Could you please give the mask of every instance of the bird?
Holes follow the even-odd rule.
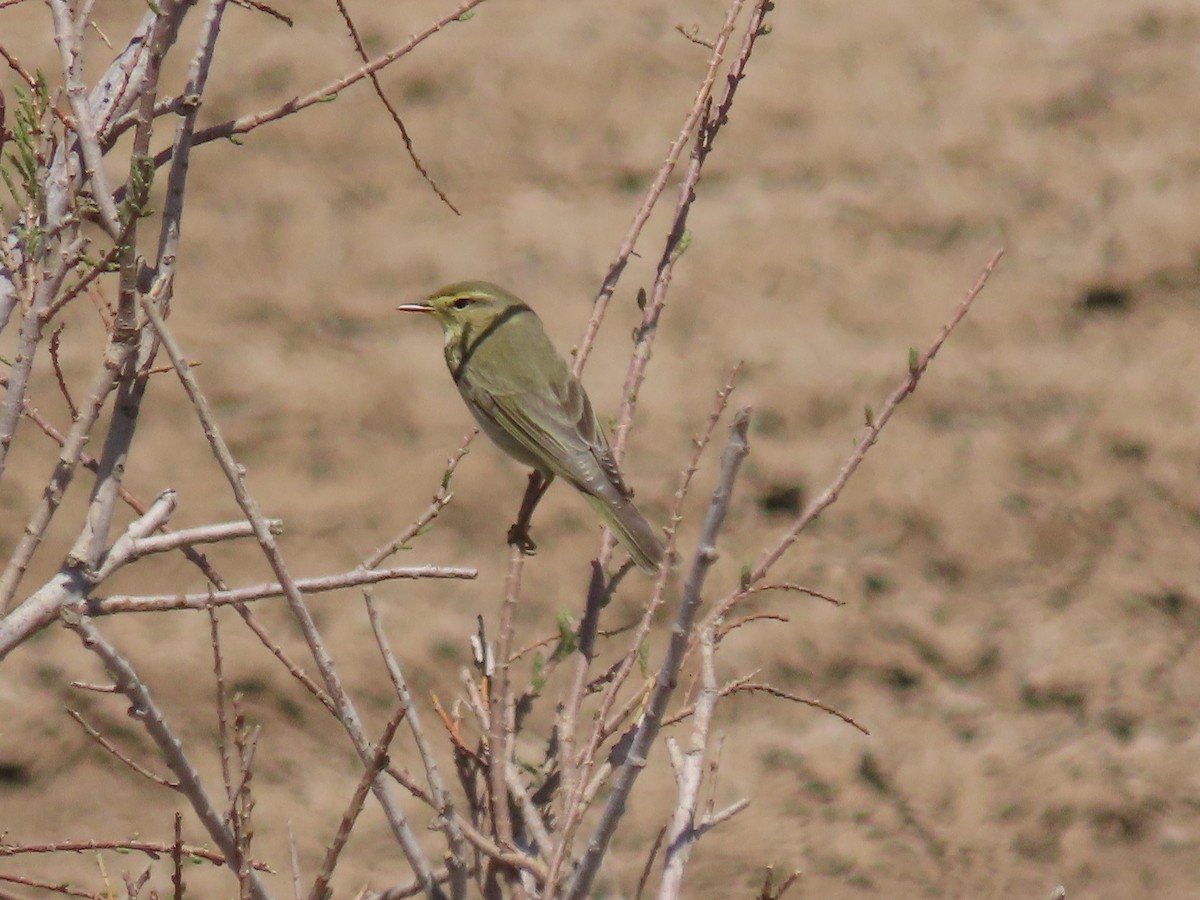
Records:
[[[579,491],[639,567],[650,574],[659,571],[666,553],[662,541],[634,504],[605,434],[582,383],[555,349],[535,311],[520,298],[492,282],[475,280],[452,283],[430,294],[423,302],[398,305],[397,310],[432,316],[443,329],[445,362],[467,407],[489,438],[518,462],[532,467],[543,480],[542,490],[557,476]],[[533,546],[521,532],[527,525],[525,504],[509,541]],[[532,477],[526,498],[530,513],[539,496]]]

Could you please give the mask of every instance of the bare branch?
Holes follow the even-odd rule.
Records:
[[[616,286],[635,248],[640,235],[667,183],[683,150],[695,131],[706,109],[720,67],[724,59],[724,50],[745,0],[735,0],[727,10],[725,22],[712,50],[703,78],[678,134],[668,149],[667,155],[639,207],[593,302],[593,310],[574,355],[573,370],[577,377],[582,372]]]
[[[139,542],[146,540],[155,531],[165,526],[175,509],[177,500],[176,491],[168,490],[159,495],[144,514],[128,526],[126,530],[114,543],[103,559],[93,578],[95,583],[99,583],[125,564],[150,551],[140,549]]]
[[[296,97],[278,106],[253,114],[246,115],[202,130],[195,135],[192,145],[200,145],[215,140],[247,133],[262,125],[272,122],[329,99],[355,83],[389,65],[452,23],[460,19],[485,0],[465,0],[459,6],[420,32],[413,35],[402,45],[377,58],[356,71],[327,84],[301,97]],[[165,150],[154,158],[155,167],[160,167],[171,158],[172,150]]]
[[[715,673],[713,628],[708,628],[699,637],[701,652],[701,691],[696,703],[691,736],[687,752],[677,765],[678,801],[667,828],[663,872],[658,895],[659,900],[672,900],[681,896],[684,871],[692,848],[699,835],[695,828],[696,812],[703,772],[703,761],[713,714],[719,694]]]
[[[459,824],[467,840],[488,858],[501,865],[530,872],[540,881],[544,883],[546,876],[545,866],[538,860],[522,852],[515,850],[506,851],[468,822],[460,818]]]
[[[320,869],[309,894],[309,900],[325,900],[330,879],[365,801],[373,781],[388,764],[388,751],[393,738],[407,710],[402,704],[387,722],[375,748],[371,763],[366,766],[340,822],[334,837],[327,850]]]
[[[153,859],[171,852],[174,845],[135,839],[125,840],[87,840],[62,841],[40,844],[18,845],[0,842],[0,858],[32,854],[79,853],[110,850],[143,853]],[[183,844],[179,846],[184,855],[219,866],[227,864],[224,856],[207,848],[193,845]],[[264,863],[255,861],[253,864],[256,870],[271,873],[272,869]]]
[[[417,154],[411,138],[404,123],[395,107],[387,97],[376,72],[371,72],[369,76],[376,94],[390,115],[400,134],[407,152],[415,168],[446,206],[457,215],[462,215],[457,207],[453,204],[428,171]],[[370,59],[355,25],[343,0],[336,0],[336,5],[349,31],[356,50],[363,62],[369,63]]]
[[[84,446],[110,394],[117,387],[117,373],[123,368],[131,350],[127,344],[110,343],[90,385],[80,414],[73,423],[41,500],[26,526],[24,534],[0,578],[0,607],[9,608],[30,561],[73,478],[82,455]],[[10,400],[16,383],[16,365],[10,376]],[[25,399],[21,395],[15,407],[18,415]],[[0,456],[0,472],[4,461]]]
[[[118,596],[89,599],[89,614],[95,617],[124,612],[146,612],[189,609],[203,609],[209,605],[218,606],[242,603],[272,597],[287,596],[287,586],[276,583],[267,583],[237,589],[199,593],[170,595]],[[294,579],[293,584],[299,593],[318,593],[400,579],[474,579],[477,575],[477,569],[462,567],[443,567],[426,565],[383,569],[356,569],[335,575]]]
[[[718,134],[727,121],[739,83],[745,76],[745,71],[757,40],[764,33],[762,25],[767,14],[773,7],[771,0],[758,0],[752,8],[738,55],[731,64],[725,80],[727,86],[718,104],[713,108],[711,95],[705,98],[703,117],[699,126],[686,173],[680,187],[671,229],[662,254],[648,302],[644,305],[642,321],[636,333],[635,347],[625,381],[622,404],[613,433],[613,455],[620,462],[623,457],[627,437],[631,428],[639,390],[644,380],[675,265],[691,240],[687,232],[688,218],[703,168]],[[723,27],[714,44],[714,57],[721,56],[732,34],[742,3],[738,0],[731,4]]]
[[[409,542],[424,531],[450,502],[454,494],[449,489],[452,478],[458,466],[469,450],[470,444],[478,433],[478,428],[473,428],[456,451],[449,457],[438,488],[428,507],[408,526],[398,535],[384,545],[377,549],[362,562],[366,568],[374,568],[394,552],[407,546]]]
[[[214,842],[219,846],[233,871],[241,871],[243,860],[236,842],[210,801],[198,774],[184,753],[180,742],[170,729],[148,690],[130,665],[97,630],[86,616],[64,610],[64,624],[78,633],[86,648],[97,654],[117,686],[131,703],[131,715],[141,723],[158,748],[165,762],[178,779],[177,790],[187,798]],[[247,880],[252,895],[258,900],[268,900],[269,895],[252,870]]]
[[[649,633],[654,617],[664,600],[670,567],[664,565],[655,584],[652,595],[635,629],[630,646],[609,683],[601,700],[589,742],[572,759],[575,724],[582,701],[589,660],[579,653],[574,681],[566,698],[559,719],[560,758],[563,762],[563,782],[564,812],[559,830],[561,836],[550,866],[551,880],[555,881],[587,805],[584,800],[598,748],[641,701],[649,687],[635,694],[617,716],[610,718],[610,712],[638,657],[639,650]],[[678,524],[682,521],[682,508],[700,460],[723,413],[733,390],[738,370],[735,366],[723,388],[718,391],[715,404],[698,436],[693,439],[694,451],[680,478],[669,523],[666,529],[666,559],[674,558]]]
[[[99,209],[101,224],[115,241],[122,232],[121,221],[103,167],[101,150],[91,108],[81,79],[82,63],[82,45],[79,32],[72,21],[71,12],[65,0],[49,0],[55,31],[55,42],[59,49],[67,96],[74,119],[72,125],[75,132],[79,151],[85,164],[85,176],[92,184],[92,196]]]
[[[86,898],[90,900],[110,900],[109,897],[90,892],[80,890],[70,887],[67,883],[46,881],[23,876],[0,873],[0,882],[7,882],[46,890],[67,896]],[[2,900],[8,900],[7,896]]]
[[[717,558],[716,541],[725,519],[738,470],[749,450],[747,435],[749,423],[749,409],[742,409],[735,418],[723,457],[720,476],[715,488],[689,574],[685,582],[666,655],[656,677],[655,684],[626,756],[614,779],[600,820],[593,831],[567,894],[568,900],[580,900],[587,896],[616,827],[624,813],[626,802],[636,780],[647,761],[647,754],[659,731],[661,721],[674,688],[701,601],[701,594],[708,570]]]
[[[837,499],[842,489],[857,469],[902,401],[914,391],[928,366],[956,326],[965,316],[1003,256],[1003,249],[995,252],[951,317],[941,328],[932,342],[910,367],[905,377],[886,400],[879,414],[867,424],[852,454],[829,486],[804,509],[789,529],[771,549],[765,552],[748,575],[746,586],[754,585],[765,577],[770,569],[798,538],[801,532]]]
[[[452,801],[441,776],[436,757],[421,723],[419,710],[413,701],[405,678],[387,639],[381,617],[370,589],[364,589],[364,600],[369,621],[402,709],[406,711],[409,726],[419,753],[432,796],[431,803],[438,812],[437,826],[445,832],[450,851],[447,863],[453,895],[457,897],[465,895],[466,887],[467,852],[463,837],[457,826]],[[457,457],[451,458],[442,487],[447,502],[450,496],[447,491],[449,475],[467,450],[465,443]],[[431,519],[441,507],[437,497],[427,513]],[[400,779],[400,773],[390,768],[389,773]]]
[[[125,755],[113,744],[88,723],[79,712],[70,708],[64,709],[99,746],[133,771],[158,785],[172,789],[178,789],[179,784],[156,774],[143,767]],[[115,685],[112,692],[117,692]]]
[[[172,166],[167,181],[156,266],[156,276],[161,285],[160,309],[169,304],[172,294],[174,270],[181,233],[184,197],[194,131],[201,100],[205,89],[227,0],[210,0],[201,29],[200,39],[189,69],[187,82],[181,97],[179,120],[172,150]],[[153,335],[146,335],[143,340],[148,340],[143,349],[143,366],[148,367],[153,354],[152,345]],[[144,114],[153,118],[153,109]]]
[[[144,536],[131,535],[128,531],[116,541],[105,557],[101,572],[109,566],[109,560],[119,554],[122,558],[122,564],[150,555],[176,550],[185,547],[220,542],[254,536],[251,524],[244,521],[232,521],[158,534],[148,534]],[[283,523],[281,519],[268,519],[268,524],[274,533],[282,533]]]
[[[179,345],[171,334],[161,316],[149,299],[142,297],[142,310],[155,329],[190,399],[215,456],[225,475],[240,507],[254,526],[255,533],[263,553],[278,579],[290,608],[302,631],[338,713],[338,718],[350,738],[363,765],[370,765],[372,749],[355,706],[346,692],[299,589],[287,568],[257,502],[246,489],[243,471],[234,459]],[[436,898],[440,892],[424,853],[383,778],[377,775],[372,787],[393,832],[412,868],[430,898]]]

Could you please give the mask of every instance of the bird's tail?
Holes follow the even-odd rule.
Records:
[[[665,548],[655,530],[630,501],[623,498],[610,501],[585,492],[585,497],[614,535],[640,568],[650,574],[657,573],[663,562]]]

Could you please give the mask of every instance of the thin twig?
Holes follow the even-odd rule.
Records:
[[[564,774],[574,767],[578,769],[569,779],[565,775],[562,791],[564,812],[559,830],[560,840],[550,865],[551,878],[554,882],[586,808],[584,798],[599,747],[641,701],[649,687],[633,697],[618,716],[610,718],[610,712],[639,655],[640,650],[650,630],[655,615],[664,601],[669,567],[663,565],[650,599],[634,631],[629,648],[609,683],[601,700],[589,741],[572,759],[566,755],[573,746],[572,733],[583,698],[584,681],[577,679],[563,704],[563,712],[559,718],[560,740],[566,744],[560,752],[560,759],[570,760],[571,766],[563,765]],[[740,368],[736,365],[731,371],[725,384],[717,393],[715,403],[698,436],[693,439],[693,454],[680,476],[670,519],[666,531],[666,559],[672,559],[675,550],[678,526],[682,519],[682,508],[702,456],[726,408]]]
[[[726,22],[717,41],[713,45],[704,75],[678,134],[670,146],[665,159],[648,190],[621,243],[593,303],[593,312],[575,351],[572,368],[577,377],[581,374],[618,281],[659,198],[663,192],[684,148],[692,136],[706,108],[721,65],[727,38],[745,0],[734,0],[726,14]]]
[[[289,819],[288,828],[289,857],[290,862],[294,900],[303,900],[300,866],[294,832],[291,821]]]
[[[365,767],[326,853],[309,895],[309,900],[323,900],[327,895],[329,882],[364,804],[372,783],[378,774],[385,769],[388,763],[388,751],[397,729],[406,714],[406,709],[402,704],[389,719],[374,749],[373,757],[369,765]]]
[[[419,712],[411,697],[407,682],[388,641],[381,617],[370,589],[364,589],[364,601],[369,621],[382,657],[403,710],[407,711],[407,720],[421,759],[432,796],[431,803],[438,812],[437,826],[445,832],[450,852],[447,864],[451,877],[452,895],[458,898],[465,895],[467,880],[466,845],[457,827],[452,800],[440,773],[436,756],[422,725]],[[441,489],[449,500],[448,489],[449,476],[466,450],[465,443],[458,456],[451,458]],[[427,513],[430,519],[437,514],[433,507],[439,502],[437,497]],[[398,778],[400,773],[388,770]]]
[[[613,780],[603,812],[590,837],[567,894],[568,900],[579,900],[588,895],[614,832],[625,811],[625,805],[636,779],[646,764],[648,752],[658,734],[666,707],[673,692],[701,602],[701,596],[707,573],[717,558],[716,541],[726,516],[738,470],[749,450],[748,440],[749,408],[739,411],[730,429],[730,436],[723,455],[720,475],[711,500],[689,574],[686,579],[665,657],[658,671],[653,689],[624,761]]]
[[[90,900],[111,900],[110,896],[79,890],[71,887],[65,882],[51,882],[24,876],[0,873],[0,882],[7,882],[46,890],[67,896],[86,898]]]
[[[178,779],[177,790],[187,798],[210,836],[224,854],[231,868],[240,872],[243,862],[239,847],[209,799],[197,772],[183,751],[181,743],[168,726],[151,695],[132,667],[98,631],[86,616],[66,610],[63,623],[78,633],[85,647],[98,655],[114,682],[131,702],[131,715],[140,722],[159,750],[164,761]],[[251,870],[247,882],[252,895],[258,900],[268,900],[269,895],[255,873]]]
[[[244,471],[235,461],[181,348],[175,340],[158,311],[147,298],[142,298],[142,309],[156,331],[187,393],[216,458],[226,476],[237,502],[254,526],[257,539],[266,559],[277,577],[294,617],[298,622],[338,713],[338,718],[350,738],[363,765],[369,765],[372,758],[372,748],[356,708],[344,687],[299,588],[290,574],[258,504],[245,486]],[[441,891],[433,877],[427,858],[383,778],[376,776],[372,787],[393,832],[415,874],[430,898],[438,897]]]
[[[74,420],[78,414],[78,409],[72,398],[61,367],[59,353],[62,332],[66,326],[65,322],[60,324],[52,333],[49,348],[49,355],[57,384],[67,406],[71,419]]]
[[[96,729],[87,722],[79,712],[68,707],[64,709],[84,730],[98,745],[122,763],[140,775],[161,786],[178,790],[179,784],[154,773],[143,767],[125,755]]]
[[[89,600],[89,615],[98,616],[127,612],[147,612],[188,609],[204,609],[207,605],[222,606],[287,595],[286,586],[276,583],[265,583],[236,589],[201,593],[166,595],[120,595]],[[383,569],[357,569],[335,575],[294,579],[294,584],[299,593],[312,594],[398,579],[474,579],[477,575],[477,569],[464,567],[445,567],[426,565]]]
[[[487,762],[488,784],[493,836],[500,849],[505,851],[514,846],[507,785],[514,725],[511,719],[513,707],[509,657],[512,645],[516,607],[519,599],[525,551],[519,545],[512,545],[509,570],[506,578],[504,598],[500,611],[499,642],[495,655],[495,669],[488,683],[489,720],[488,725]],[[486,875],[486,885],[498,884],[501,876],[498,866],[502,859],[493,854]]]
[[[695,841],[699,836],[694,826],[703,772],[703,759],[708,740],[711,721],[719,695],[715,673],[714,650],[715,636],[711,627],[701,633],[699,638],[701,649],[701,692],[696,702],[691,735],[687,752],[677,769],[678,801],[667,827],[662,878],[658,895],[659,900],[673,900],[681,896],[684,871]]]
[[[419,32],[412,35],[406,42],[355,71],[326,84],[301,97],[295,97],[275,107],[215,125],[197,132],[192,143],[194,146],[247,133],[262,125],[281,119],[321,102],[325,102],[350,86],[385,67],[405,55],[450,24],[462,18],[485,0],[465,0],[453,10]],[[168,149],[159,153],[154,160],[155,166],[160,167],[171,158],[172,150]]]
[[[226,707],[226,694],[223,661],[220,640],[219,621],[215,607],[210,605],[207,609],[210,627],[210,640],[213,656],[214,690],[214,700],[217,723],[217,744],[227,804],[232,804],[235,796],[232,781],[232,761],[229,746]]]
[[[470,444],[478,433],[478,428],[474,428],[465,437],[456,451],[449,457],[438,488],[426,509],[394,538],[371,553],[363,562],[364,568],[375,568],[396,551],[404,548],[418,535],[423,533],[451,500],[453,495],[449,488],[454,474],[458,466],[469,451]]]
[[[398,112],[386,95],[376,72],[371,72],[369,76],[376,94],[389,113],[400,134],[408,155],[415,168],[446,206],[457,215],[462,215],[457,207],[453,204],[428,171],[417,154],[411,138],[405,125]],[[364,63],[369,63],[370,58],[362,42],[359,32],[350,15],[344,0],[335,0],[338,9],[348,29],[357,52]]]
[[[173,900],[182,900],[184,891],[184,884],[182,868],[183,858],[182,823],[182,813],[176,811],[174,818],[174,840],[172,848],[172,878]]]
[[[679,187],[676,208],[648,301],[645,305],[642,321],[637,330],[635,344],[624,386],[622,403],[613,432],[613,453],[618,462],[622,460],[641,385],[644,381],[675,265],[688,245],[687,222],[704,166],[718,134],[727,122],[738,86],[743,78],[757,40],[764,33],[763,23],[767,14],[775,6],[771,0],[757,0],[751,11],[738,55],[731,64],[725,79],[725,91],[714,109],[711,94],[705,99],[703,117],[697,129],[695,141],[684,178]],[[714,56],[722,56],[734,29],[742,3],[735,0],[731,4],[724,25],[714,44]]]
[[[801,532],[837,499],[844,486],[857,469],[902,401],[914,391],[930,363],[954,329],[966,315],[1005,252],[1001,248],[993,254],[953,314],[923,353],[911,360],[906,376],[888,397],[879,413],[866,426],[853,452],[830,485],[805,508],[775,546],[764,553],[749,574],[745,585],[750,586],[762,580],[773,566],[798,538]]]

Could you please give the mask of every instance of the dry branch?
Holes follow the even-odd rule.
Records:
[[[131,596],[122,595],[88,600],[89,615],[99,616],[125,612],[146,612],[189,609],[200,610],[210,606],[230,605],[274,597],[286,596],[286,587],[276,582],[230,590],[188,594]],[[478,570],[467,567],[445,567],[425,565],[382,569],[357,569],[336,575],[294,579],[293,585],[302,594],[312,594],[400,579],[474,579]]]
[[[131,703],[130,714],[140,722],[157,747],[164,761],[178,779],[177,790],[187,798],[210,836],[221,850],[229,864],[236,872],[242,869],[244,860],[234,837],[209,799],[197,772],[183,750],[182,744],[170,729],[149,692],[132,667],[95,628],[87,617],[64,611],[64,624],[78,633],[86,648],[99,656],[116,685]],[[255,872],[251,871],[245,880],[255,900],[268,900],[269,896]]]
[[[662,719],[678,678],[679,670],[701,602],[701,594],[708,571],[717,558],[716,541],[724,522],[737,473],[749,449],[747,438],[750,410],[742,409],[735,418],[722,460],[721,472],[709,506],[702,532],[682,594],[665,657],[658,671],[653,689],[626,756],[613,780],[603,813],[590,837],[567,894],[568,900],[580,900],[588,894],[618,824],[625,811],[625,804],[637,778],[646,764],[648,751],[658,734]]]
[[[202,425],[204,433],[240,507],[253,525],[257,540],[270,566],[275,573],[288,604],[302,631],[324,680],[326,689],[337,710],[337,716],[351,740],[364,767],[371,764],[372,748],[354,703],[346,691],[299,589],[289,572],[259,505],[245,486],[243,469],[234,460],[182,350],[152,303],[143,297],[141,308],[157,332]],[[418,843],[403,812],[395,801],[384,778],[378,774],[373,780],[372,787],[393,832],[417,878],[432,899],[440,894],[424,852]]]

